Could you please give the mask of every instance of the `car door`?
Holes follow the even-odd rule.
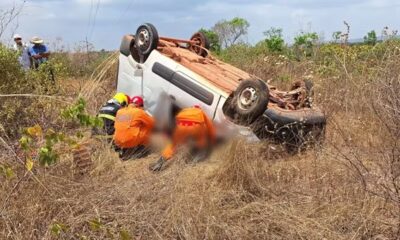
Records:
[[[201,79],[196,79],[193,73],[182,66],[178,65],[174,74],[171,80],[171,85],[168,94],[174,97],[177,105],[181,108],[191,107],[195,105],[199,105],[209,118],[213,120],[217,106],[220,98],[220,95],[204,84]]]
[[[117,92],[121,92],[129,95],[130,96],[142,95],[142,69],[140,69],[138,63],[133,59],[131,55],[126,56],[120,53],[119,59],[118,70],[118,75]]]

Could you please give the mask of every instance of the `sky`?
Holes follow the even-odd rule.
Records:
[[[272,27],[282,28],[285,38],[288,42],[301,31],[314,31],[321,35],[324,40],[331,40],[332,31],[345,31],[344,19],[350,24],[350,38],[362,38],[369,30],[376,30],[379,36],[383,28],[387,26],[391,29],[400,29],[400,0],[226,0],[220,1],[212,0],[70,0],[26,0],[22,13],[18,20],[18,27],[16,31],[26,39],[37,35],[52,43],[58,40],[58,45],[62,45],[69,49],[75,49],[81,41],[87,39],[98,49],[114,50],[118,48],[123,35],[135,32],[140,23],[149,22],[155,25],[160,35],[181,38],[188,38],[200,28],[211,28],[218,20],[239,17],[247,19],[250,23],[249,33],[245,40],[251,43],[255,43],[263,39],[263,32]],[[13,4],[19,4],[24,0],[0,0],[0,11],[7,9]],[[3,41],[12,34],[15,24],[3,37]]]

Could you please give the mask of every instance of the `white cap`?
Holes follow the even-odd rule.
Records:
[[[17,39],[18,38],[22,39],[22,36],[18,34],[15,34],[13,38],[13,39]]]

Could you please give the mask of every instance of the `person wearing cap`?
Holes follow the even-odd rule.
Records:
[[[141,96],[136,96],[132,98],[132,99],[130,104],[125,108],[121,108],[117,113],[115,120],[115,126],[114,143],[119,149],[120,147],[119,155],[122,160],[127,160],[131,158],[138,158],[144,155],[149,152],[148,147],[151,133],[152,133],[154,125],[154,119],[144,111],[143,106],[143,100]]]
[[[172,138],[172,142],[163,150],[161,156],[158,161],[150,165],[149,168],[152,171],[160,171],[166,162],[171,159],[176,152],[177,148],[185,144],[189,145],[191,151],[194,155],[193,161],[196,162],[203,160],[207,157],[211,146],[215,141],[216,137],[216,130],[211,121],[198,105],[192,107],[183,109],[176,115],[175,119],[176,123]]]
[[[98,117],[103,119],[103,127],[106,134],[110,136],[114,134],[115,130],[114,125],[115,118],[117,113],[122,107],[126,107],[129,103],[130,99],[129,96],[123,93],[117,93],[100,108],[99,112]]]
[[[30,42],[33,44],[29,49],[29,53],[31,57],[33,65],[33,68],[37,69],[40,65],[46,62],[47,62],[50,53],[47,46],[44,43],[43,39],[40,39],[42,38],[35,36],[37,37],[33,37]]]
[[[14,51],[18,51],[19,57],[19,61],[22,67],[22,68],[26,70],[30,68],[31,64],[30,58],[29,55],[29,49],[27,45],[27,44],[22,41],[22,36],[18,34],[15,34],[13,38],[13,39],[15,43],[13,47]]]

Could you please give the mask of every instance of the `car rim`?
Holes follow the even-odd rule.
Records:
[[[138,43],[139,47],[143,49],[147,49],[149,47],[150,43],[150,36],[149,32],[145,29],[144,29],[139,32],[138,41]]]
[[[253,107],[255,104],[258,98],[256,89],[252,87],[247,87],[247,88],[243,90],[240,94],[238,99],[239,107],[242,109],[247,110]]]

